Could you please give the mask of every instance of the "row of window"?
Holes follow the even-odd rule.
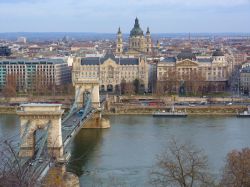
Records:
[[[116,67],[118,68],[111,67],[116,71],[125,70],[129,70],[138,71],[138,67],[135,67],[135,65],[127,65],[129,66],[121,67]],[[81,70],[82,71],[86,70],[89,71],[99,71],[99,67],[92,67],[84,66],[86,67],[82,67]],[[100,70],[103,71],[110,69],[110,67],[104,68],[106,67],[101,67]],[[144,69],[142,68],[141,68],[142,70]]]
[[[250,77],[241,77],[241,81],[244,81],[249,82],[250,81]]]
[[[208,70],[215,70],[213,71],[220,70],[226,70],[226,68],[224,67],[200,67],[198,68],[201,72],[203,70],[207,71]],[[167,67],[165,68],[158,68],[159,71],[173,71],[176,69],[173,67],[169,68]],[[196,68],[177,68],[178,71],[183,70],[192,70],[196,71],[198,69]]]

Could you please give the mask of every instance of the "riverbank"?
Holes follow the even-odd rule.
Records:
[[[236,118],[236,113],[190,113],[192,114],[188,114],[188,116],[228,116],[232,117],[235,116]],[[152,113],[109,113],[105,112],[104,115],[108,116],[125,115],[123,116],[128,115],[134,115],[132,116],[138,115],[145,116],[152,115]]]
[[[0,114],[16,114],[17,107],[15,106],[0,106]]]
[[[234,106],[225,106],[221,105],[219,106],[191,106],[193,107],[187,106],[176,106],[175,109],[177,111],[185,111],[190,115],[217,115],[234,116],[238,113],[242,112],[246,110],[247,110],[247,106],[240,105]],[[121,105],[115,105],[110,108],[110,110],[105,110],[103,111],[103,115],[150,115],[154,112],[160,110],[161,111],[163,110],[168,111],[172,108],[169,106],[154,107],[150,106],[141,106]],[[1,106],[0,104],[0,114],[16,114],[16,110],[18,109],[18,106]],[[67,106],[63,106],[64,109],[67,110]]]
[[[176,106],[175,109],[178,113],[178,111],[182,112],[185,111],[190,115],[218,115],[231,116],[235,116],[236,114],[244,111],[247,110],[247,106],[240,105],[234,106],[228,106],[221,105],[217,106]],[[120,105],[112,108],[108,111],[103,112],[106,115],[150,115],[154,112],[157,111],[161,111],[166,110],[164,111],[168,111],[172,108],[169,106],[154,107],[146,106],[138,106]]]
[[[143,101],[153,99],[153,96],[136,96],[132,97],[122,96],[123,97],[110,96],[103,112],[104,115],[151,115],[153,112],[161,110],[169,111],[173,102],[173,97],[163,97],[157,99],[161,101],[163,105],[157,106],[144,105]],[[228,102],[232,102],[239,103],[236,105],[231,105],[219,104],[215,105],[211,104],[190,106],[175,106],[176,111],[186,111],[190,115],[220,115],[235,116],[236,114],[247,110],[247,106],[242,103],[249,103],[249,99],[243,98],[214,98],[209,102],[222,103]],[[29,97],[20,98],[22,97],[10,98],[0,98],[0,114],[16,114],[17,107],[20,103],[31,102],[41,102],[58,103],[62,104],[62,108],[67,111],[71,105],[73,101],[74,97],[70,96],[48,96],[50,97],[43,96],[38,97]],[[194,102],[198,103],[203,102],[207,102],[208,98],[188,97],[174,97],[175,102],[190,103]],[[139,98],[143,103],[138,103]],[[156,102],[152,104],[157,104]]]
[[[20,97],[0,97],[0,105],[17,105],[21,103],[25,103],[40,102],[48,102],[59,103],[67,105],[70,105],[74,99],[74,96],[68,95],[59,95],[55,96],[38,96]]]
[[[58,96],[39,96],[21,97],[7,97],[9,98],[1,97],[0,100],[0,114],[16,114],[16,111],[19,105],[23,103],[55,103],[62,104],[62,108],[65,110],[68,110],[72,103],[74,99],[74,97],[69,95],[60,95]]]

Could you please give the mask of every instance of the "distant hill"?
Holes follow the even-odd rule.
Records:
[[[15,32],[11,33],[0,33],[0,39],[16,40],[17,38],[22,36],[27,37],[28,40],[31,41],[54,41],[59,40],[66,36],[77,40],[95,40],[108,39],[112,40],[115,39],[116,35],[115,34],[97,33],[76,33],[58,32],[40,32],[42,33],[34,32],[19,32],[13,33]]]
[[[29,41],[56,41],[61,39],[66,36],[73,39],[78,40],[109,40],[115,40],[116,38],[116,34],[114,33],[95,33],[91,32],[87,33],[73,32],[24,32],[12,32],[10,33],[0,33],[0,39],[4,39],[16,41],[18,37],[24,36],[25,38],[26,36]],[[216,37],[233,37],[238,36],[249,37],[250,39],[250,33],[190,33],[191,37],[205,37],[209,38]],[[162,33],[154,34],[153,32],[152,37],[153,39],[166,38],[187,38],[189,37],[189,33]],[[129,34],[124,34],[123,36],[125,40],[126,39],[128,38]]]

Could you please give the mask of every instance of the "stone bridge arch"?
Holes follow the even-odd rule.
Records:
[[[99,81],[96,79],[75,79],[73,82],[73,84],[75,88],[75,99],[77,106],[77,108],[81,108],[83,106],[84,102],[84,94],[85,92],[89,92],[91,93],[92,107],[97,108],[101,107],[100,106],[99,86]]]
[[[20,119],[21,142],[19,156],[22,157],[33,157],[35,153],[35,134],[36,130],[40,129],[44,129],[48,131],[47,144],[48,153],[53,157],[57,158],[61,158],[63,155],[62,130],[61,132],[61,117],[64,111],[61,108],[61,104],[48,104],[33,103],[29,104],[23,104],[17,112]]]

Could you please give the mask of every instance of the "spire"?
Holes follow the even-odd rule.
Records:
[[[117,34],[121,34],[121,30],[119,26]]]
[[[134,27],[141,27],[139,25],[139,21],[137,17],[136,16]]]
[[[149,27],[147,27],[147,31],[146,34],[150,34]]]

